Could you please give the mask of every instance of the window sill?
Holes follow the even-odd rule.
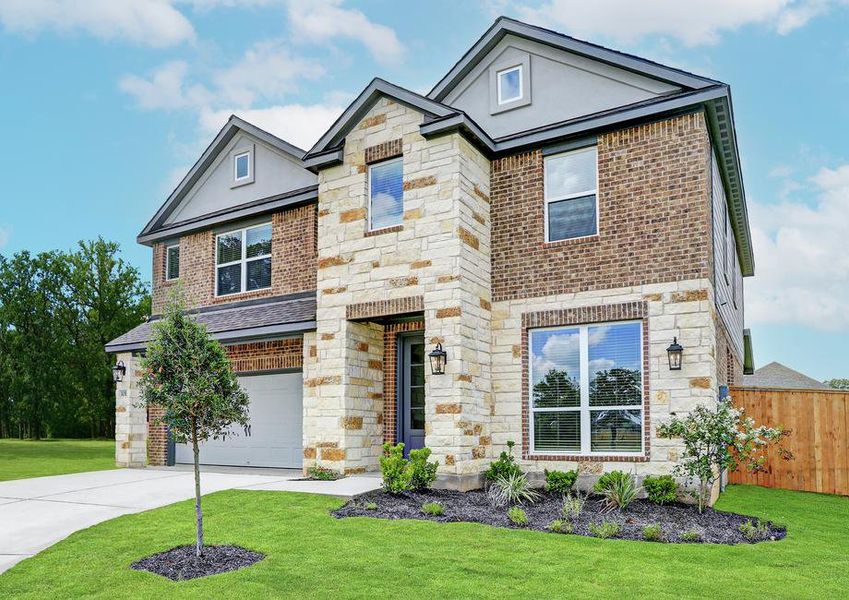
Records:
[[[271,287],[261,289],[235,293],[222,296],[214,296],[212,300],[212,305],[221,304],[233,301],[241,301],[243,300],[268,296],[272,294],[272,287]]]
[[[523,459],[529,460],[575,462],[647,462],[651,459],[647,453],[625,454],[611,454],[607,455],[593,454],[545,454],[531,453],[527,451],[523,453]]]
[[[396,225],[374,230],[367,230],[365,233],[365,237],[370,237],[384,234],[388,233],[399,232],[403,230],[404,228],[402,224],[398,224],[400,225]]]
[[[591,243],[596,243],[600,241],[600,234],[592,234],[594,235],[551,241],[546,241],[542,243],[543,248],[561,247],[564,246],[579,245]]]

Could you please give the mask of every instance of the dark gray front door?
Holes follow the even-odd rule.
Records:
[[[425,428],[425,393],[424,380],[425,354],[424,335],[420,332],[416,334],[402,335],[399,341],[399,383],[398,390],[399,438],[405,445],[405,455],[412,449],[424,448]]]

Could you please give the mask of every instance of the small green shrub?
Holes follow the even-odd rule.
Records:
[[[678,491],[678,485],[671,475],[663,475],[658,477],[652,476],[646,476],[643,482],[643,486],[646,491],[649,500],[655,504],[662,505],[673,502],[677,499]]]
[[[485,478],[489,481],[494,481],[499,478],[505,478],[512,475],[521,474],[521,468],[515,462],[513,454],[513,449],[516,443],[512,441],[507,441],[508,451],[501,453],[499,459],[491,463],[490,466],[484,474]]]
[[[692,530],[681,534],[680,538],[682,542],[700,542],[702,539],[702,535],[698,531]]]
[[[549,525],[549,530],[556,533],[560,533],[569,534],[573,533],[574,528],[572,523],[568,521],[558,519],[553,521]]]
[[[609,474],[613,476],[606,481],[603,488],[598,490],[605,499],[605,503],[609,511],[615,508],[623,510],[636,499],[641,489],[636,483],[636,476],[619,471],[614,471]]]
[[[499,507],[515,504],[533,503],[538,499],[540,495],[536,490],[532,489],[526,476],[520,472],[504,477],[499,477],[492,482],[487,492],[488,498],[493,505]]]
[[[563,501],[563,505],[561,510],[563,517],[572,521],[576,520],[583,510],[585,503],[585,498],[578,494],[574,496],[567,494]]]
[[[621,526],[617,523],[609,521],[605,521],[599,524],[595,523],[589,523],[588,529],[593,536],[602,539],[613,538],[619,534],[621,530]]]
[[[365,505],[365,509],[368,510],[377,510],[378,506],[376,502],[370,502]]]
[[[310,478],[318,480],[331,481],[344,477],[343,475],[329,468],[320,466],[313,466],[308,469],[307,473]]]
[[[569,493],[572,489],[577,479],[578,474],[577,470],[564,471],[550,470],[544,470],[546,481],[545,491],[563,494]]]
[[[421,505],[421,509],[424,514],[432,516],[442,516],[444,513],[444,509],[442,505],[438,502],[427,502]]]
[[[595,492],[600,494],[622,481],[630,478],[630,474],[617,470],[607,472],[602,474],[595,483],[593,489]]]
[[[432,450],[427,447],[409,451],[409,461],[408,465],[409,473],[408,489],[413,490],[429,489],[436,479],[436,474],[438,466],[438,462],[427,462]]]
[[[387,442],[383,446],[384,453],[380,460],[381,471],[383,478],[383,487],[384,491],[395,494],[429,488],[436,479],[437,462],[427,462],[432,450],[428,448],[409,451],[410,461],[403,458],[404,443],[400,443],[394,446]]]
[[[526,512],[521,508],[517,506],[513,506],[508,510],[507,515],[510,521],[516,525],[522,527],[527,526],[528,520]]]
[[[662,527],[658,524],[654,524],[645,526],[642,531],[643,539],[647,541],[651,541],[656,542],[662,540]]]
[[[756,541],[768,538],[770,534],[769,526],[765,523],[759,520],[754,523],[750,520],[748,520],[739,526],[739,530],[748,541]]]

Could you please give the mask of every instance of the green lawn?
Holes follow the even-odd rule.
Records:
[[[754,598],[845,597],[849,591],[849,498],[733,486],[723,497],[718,507],[773,519],[789,525],[789,537],[779,542],[737,546],[679,545],[610,540],[502,529],[474,524],[442,524],[417,521],[389,521],[366,518],[335,520],[327,513],[341,502],[337,499],[315,495],[251,491],[226,491],[206,497],[207,542],[239,544],[268,554],[265,560],[251,568],[197,580],[175,583],[155,575],[128,569],[133,560],[193,540],[192,502],[184,502],[145,513],[121,517],[76,534],[0,576],[0,598],[80,597],[139,598],[171,597],[190,598],[233,597],[358,598],[611,597],[675,597],[686,596]]]
[[[109,469],[115,468],[114,441],[108,440],[45,440],[39,441],[0,439],[0,481]]]

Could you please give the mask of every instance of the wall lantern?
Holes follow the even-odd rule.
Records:
[[[677,342],[677,337],[673,337],[673,342],[667,349],[669,364],[669,369],[674,371],[677,370],[681,370],[682,366],[682,357],[684,348]]]
[[[447,358],[447,354],[443,349],[441,343],[437,343],[435,349],[428,354],[430,361],[432,374],[437,375],[443,375],[445,372],[445,366]]]
[[[123,361],[119,361],[112,367],[113,380],[116,384],[122,382],[124,377],[126,373],[126,367]]]

